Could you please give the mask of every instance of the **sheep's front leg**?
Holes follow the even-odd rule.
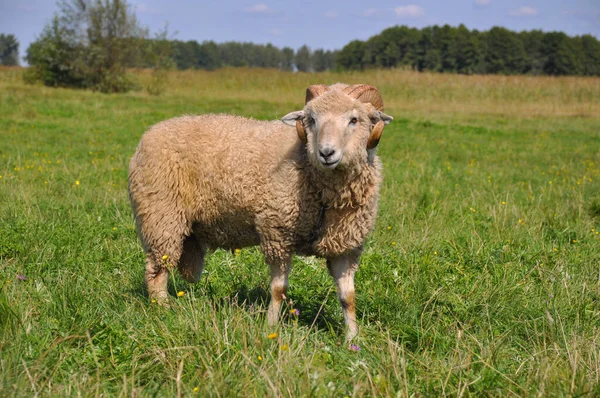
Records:
[[[268,323],[271,328],[276,325],[278,321],[282,302],[284,300],[288,285],[288,279],[291,266],[291,255],[286,253],[285,255],[277,256],[265,255],[265,260],[270,267],[271,279],[270,287],[271,293],[271,300],[268,309]]]
[[[359,250],[349,254],[327,259],[327,266],[336,286],[339,300],[341,304],[345,321],[348,328],[346,338],[350,342],[358,333],[358,328],[356,320],[355,301],[354,274],[358,267],[358,261],[360,254]]]

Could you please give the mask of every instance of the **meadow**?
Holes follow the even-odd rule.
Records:
[[[305,74],[249,69],[171,72],[167,92],[157,98],[142,91],[118,95],[23,85],[20,69],[1,69],[0,74],[0,396],[351,396],[600,396],[600,78],[473,76],[387,71]],[[380,88],[389,114],[396,118],[386,129],[379,146],[385,174],[377,225],[368,241],[356,279],[360,350],[349,350],[343,339],[343,316],[323,260],[295,257],[290,281],[289,300],[279,327],[272,329],[266,325],[268,270],[257,248],[211,254],[200,283],[190,286],[175,274],[170,283],[173,305],[167,309],[152,303],[145,294],[143,253],[136,235],[127,193],[127,165],[143,132],[154,123],[177,115],[222,112],[273,120],[303,106],[304,90],[311,83],[369,83]],[[133,71],[144,82],[151,78],[148,71]]]

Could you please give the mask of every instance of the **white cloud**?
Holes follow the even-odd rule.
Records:
[[[328,11],[323,14],[326,18],[330,18],[331,19],[336,18],[338,17],[338,13],[334,11]]]
[[[400,6],[395,8],[394,10],[397,16],[404,18],[414,18],[419,17],[424,15],[425,13],[424,9],[420,6],[411,4],[412,5]]]
[[[270,14],[274,13],[274,11],[264,3],[259,3],[252,6],[245,8],[246,13],[259,14]]]
[[[478,5],[489,5],[491,2],[491,0],[475,0],[475,4]]]
[[[517,9],[513,10],[511,10],[509,14],[512,16],[519,17],[527,17],[536,16],[538,13],[537,9],[533,7],[527,6],[522,6]]]

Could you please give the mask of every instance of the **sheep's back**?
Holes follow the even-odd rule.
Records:
[[[226,115],[204,115],[200,116],[185,116],[164,121],[152,127],[144,135],[130,164],[130,195],[134,204],[138,201],[137,211],[156,211],[158,207],[176,206],[193,222],[195,231],[215,247],[239,247],[258,243],[256,229],[256,215],[263,213],[266,207],[273,206],[278,197],[289,196],[290,192],[280,190],[295,189],[289,180],[296,178],[295,164],[298,160],[298,141],[295,130],[278,121],[267,122]]]

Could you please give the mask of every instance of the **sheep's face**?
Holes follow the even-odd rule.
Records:
[[[371,134],[378,122],[382,122],[380,127],[388,123],[392,118],[377,110],[369,103],[363,103],[338,90],[331,90],[307,103],[304,110],[291,113],[282,119],[285,123],[298,120],[303,124],[297,127],[303,129],[305,136],[307,153],[312,164],[321,169],[326,170],[352,168],[366,162],[374,156],[374,148],[369,148]]]

